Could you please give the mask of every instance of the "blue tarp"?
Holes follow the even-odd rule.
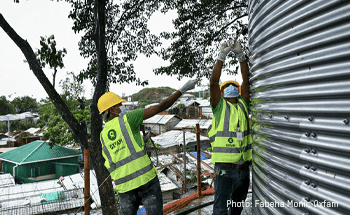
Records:
[[[81,154],[82,153],[81,157],[81,161],[84,161],[83,155],[84,153],[83,154],[82,149],[80,149]]]
[[[144,205],[142,208],[137,211],[137,215],[141,215],[146,213],[146,211],[144,207]]]
[[[200,156],[201,160],[206,160],[209,158],[206,158],[206,154],[204,152],[200,152]],[[197,152],[189,152],[192,154],[196,157],[197,157]]]

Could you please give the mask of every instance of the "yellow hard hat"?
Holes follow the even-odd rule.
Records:
[[[98,101],[98,108],[101,114],[105,111],[111,107],[112,107],[117,104],[124,102],[126,100],[121,99],[118,95],[112,92],[107,92],[100,97]]]
[[[241,87],[239,83],[235,81],[231,80],[227,81],[225,81],[222,85],[221,83],[220,90],[222,90],[222,88],[226,85],[231,83],[235,85],[236,86],[237,86],[240,96],[241,94]]]

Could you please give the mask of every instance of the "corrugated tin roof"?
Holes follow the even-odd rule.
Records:
[[[202,112],[205,112],[212,113],[212,111],[211,107],[202,107]]]
[[[17,141],[16,140],[12,138],[3,138],[1,139],[0,140],[0,146],[3,145],[7,145],[7,143],[8,141],[13,142]]]
[[[0,214],[24,214],[23,211],[27,214],[40,214],[49,212],[58,211],[82,207],[84,204],[84,195],[83,191],[84,185],[84,173],[79,173],[69,176],[65,176],[63,180],[59,180],[57,179],[39,182],[9,186],[5,187],[0,187]],[[94,203],[90,206],[93,208],[100,207],[101,203],[98,189],[98,185],[95,172],[94,170],[90,170],[90,194]],[[48,194],[58,192],[64,193],[64,199],[61,201],[42,204],[41,202],[42,198],[42,194]]]
[[[174,117],[176,117],[176,115],[156,115],[143,121],[143,123],[162,124],[165,124]]]
[[[159,171],[158,176],[159,180],[162,193],[163,192],[169,191],[179,188],[168,178],[167,178],[165,174],[160,172]]]
[[[11,174],[7,173],[8,174],[0,174],[0,188],[3,187],[5,187],[15,185],[15,183],[14,179]]]
[[[194,97],[194,95],[190,94],[185,94],[187,93],[183,94],[182,93],[181,97]]]
[[[160,144],[162,146],[160,147],[166,148],[177,145],[183,144],[183,131],[181,131],[171,130],[155,137],[152,137],[152,139],[156,144]],[[196,135],[195,133],[185,132],[185,143],[194,142],[196,141]],[[200,136],[200,140],[202,141],[209,140],[209,138],[204,136]]]
[[[64,180],[60,181],[66,190],[73,190],[77,188],[82,189],[84,188],[84,172],[80,173],[64,177]],[[101,207],[101,203],[99,194],[98,189],[98,184],[95,171],[94,170],[90,170],[90,195],[94,202],[91,206],[93,209],[97,207],[97,208]]]
[[[30,206],[32,204],[40,204],[41,199],[40,198],[40,194],[44,193],[48,193],[60,191],[65,190],[57,182],[57,180],[51,180],[47,181],[32,183],[24,184],[9,186],[0,188],[0,194],[1,192],[0,199],[1,205],[0,212],[9,212],[8,214],[16,214],[9,211],[10,209],[15,210],[19,207],[23,207],[26,205]]]
[[[191,106],[193,103],[197,103],[199,107],[200,106],[203,104],[204,105],[207,103],[203,101],[206,101],[204,100],[194,100],[192,99],[188,101],[184,100],[182,100],[175,102],[172,106],[167,109],[167,111],[168,111],[176,107],[180,104],[184,104],[185,107]],[[210,104],[209,105],[210,107]]]
[[[198,100],[197,98],[196,102],[200,104],[199,107],[210,107],[210,101],[206,99],[205,100],[201,99]]]
[[[1,203],[0,214],[22,214],[27,213],[36,214],[40,214],[48,212],[59,211],[67,209],[71,209],[81,207],[84,205],[84,196],[83,192],[84,184],[84,173],[80,173],[68,176],[64,176],[64,180],[52,180],[32,183],[17,185],[12,185],[5,187],[0,187],[0,205]],[[94,170],[90,170],[90,194],[94,202],[91,206],[93,209],[101,205],[97,182],[96,178],[96,174]],[[41,204],[40,201],[41,200],[40,195],[47,193],[53,193],[56,192],[64,192],[65,197],[63,201],[51,203]],[[168,178],[162,173],[158,173],[158,176],[162,192],[169,191],[177,188],[177,186]],[[5,174],[11,176],[10,174]],[[0,177],[4,175],[0,175]],[[2,182],[1,178],[0,182]]]
[[[182,120],[173,128],[178,129],[187,128],[191,128],[197,124],[199,124],[200,128],[203,129],[207,129],[211,126],[212,122],[212,120],[208,119],[184,119]]]
[[[176,107],[180,104],[184,104],[183,103],[182,101],[176,101],[174,104],[167,109],[165,110],[168,111]]]
[[[209,107],[202,107],[202,115],[205,116],[212,118],[213,116],[212,109]]]
[[[139,102],[137,101],[126,101],[122,103],[123,105],[128,106],[133,106],[131,105],[137,106]]]
[[[43,133],[47,130],[47,126],[46,126],[42,128],[37,128],[33,127],[28,129],[24,131],[23,132],[27,132],[35,136],[43,136]],[[22,130],[21,132],[20,130],[21,133],[13,134],[14,137],[16,137],[22,133]]]
[[[82,154],[76,151],[60,146],[53,146],[51,149],[47,142],[43,141],[34,141],[25,145],[4,153],[0,155],[0,160],[4,160],[11,161],[15,163],[21,164],[38,161],[49,160],[67,157],[75,156],[79,156]]]
[[[34,114],[30,112],[24,112],[26,113],[16,114],[9,114],[0,116],[0,121],[8,121],[21,120],[27,118],[32,118],[37,117],[37,114]]]
[[[42,129],[40,128],[35,128],[33,127],[28,129],[24,132],[30,132],[28,133],[34,134]]]
[[[198,106],[201,104],[199,103],[195,100],[189,100],[191,101],[186,101],[182,103],[186,106],[184,107],[188,107],[194,104],[195,103],[197,103]]]

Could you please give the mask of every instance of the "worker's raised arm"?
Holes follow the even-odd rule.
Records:
[[[172,106],[179,97],[185,92],[194,88],[197,82],[197,80],[193,79],[195,80],[189,80],[186,84],[173,94],[164,100],[158,105],[152,106],[144,110],[144,115],[143,119],[147,119],[163,111]]]
[[[212,75],[210,79],[210,96],[213,109],[214,108],[219,104],[220,98],[221,97],[220,92],[219,79],[220,81],[221,72],[223,63],[225,60],[227,55],[231,50],[231,41],[229,41],[223,43],[220,48],[220,52],[215,65],[213,71]]]
[[[249,92],[249,83],[248,74],[249,72],[247,63],[243,52],[240,44],[236,41],[235,41],[232,47],[232,50],[235,54],[237,58],[240,63],[241,72],[243,81],[241,87],[241,95],[247,104],[249,104],[250,95]]]

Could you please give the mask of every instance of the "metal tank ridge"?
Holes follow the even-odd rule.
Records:
[[[249,55],[250,69],[251,115],[254,122],[253,167],[253,214],[294,214],[318,214],[322,215],[337,214],[350,214],[350,59],[350,1],[333,0],[325,1],[317,1],[295,0],[283,1],[249,0]]]

